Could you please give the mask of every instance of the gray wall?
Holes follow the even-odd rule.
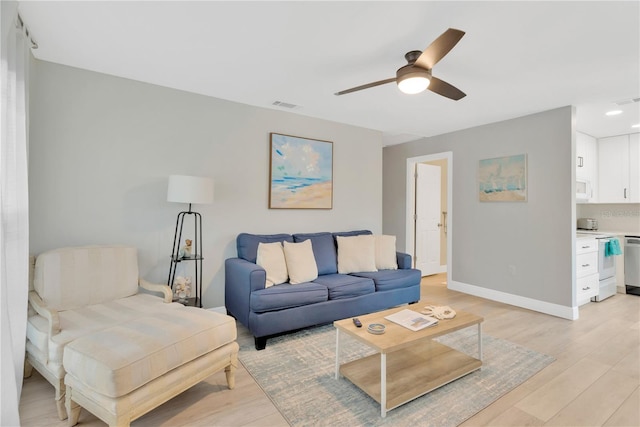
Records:
[[[406,164],[408,158],[449,151],[453,152],[452,170],[453,176],[451,225],[452,237],[452,258],[449,262],[450,280],[494,291],[568,307],[573,307],[573,270],[572,261],[575,208],[572,202],[573,139],[573,107],[564,107],[554,110],[389,147],[383,148],[383,231],[388,234],[396,234],[399,248],[405,246],[406,206]],[[476,176],[479,160],[524,153],[528,156],[528,201],[517,203],[481,203],[478,199]],[[515,275],[510,271],[509,266],[515,266]]]
[[[166,202],[167,179],[170,174],[209,176],[215,179],[214,205],[193,207],[203,215],[203,247],[205,259],[203,267],[204,307],[212,307],[224,304],[224,259],[236,256],[235,237],[240,232],[262,233],[332,231],[366,228],[379,233],[382,227],[382,136],[380,132],[269,109],[259,108],[40,61],[34,61],[31,90],[30,197],[30,251],[35,254],[61,246],[114,243],[130,244],[139,248],[140,274],[146,279],[164,283],[167,279],[176,214],[188,206]],[[332,210],[268,210],[269,132],[277,132],[334,142],[334,197]]]

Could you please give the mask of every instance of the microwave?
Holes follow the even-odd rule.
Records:
[[[588,180],[582,180],[578,179],[576,182],[576,201],[588,201],[592,196],[592,191],[590,183]]]

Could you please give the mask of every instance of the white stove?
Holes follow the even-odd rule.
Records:
[[[616,294],[617,290],[616,279],[616,273],[615,256],[605,256],[605,252],[606,246],[611,240],[616,238],[615,236],[607,235],[596,235],[595,238],[598,239],[598,261],[599,283],[599,291],[598,295],[591,299],[594,301],[599,302]]]

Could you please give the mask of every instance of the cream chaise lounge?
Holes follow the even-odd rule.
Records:
[[[233,387],[233,375],[237,362],[236,323],[230,316],[171,303],[172,293],[168,286],[152,284],[138,278],[137,253],[135,248],[122,246],[93,246],[58,249],[41,254],[36,259],[32,290],[29,295],[29,313],[28,317],[25,374],[29,375],[31,367],[35,367],[56,389],[56,403],[60,420],[68,417],[65,405],[65,375],[70,371],[67,382],[74,390],[74,400],[67,399],[67,405],[74,408],[76,422],[79,410],[74,402],[79,403],[111,425],[124,425],[218,370],[226,370],[229,387]],[[96,340],[108,344],[108,352],[96,346]],[[94,407],[84,406],[83,397],[95,403]],[[161,293],[160,297],[140,289]],[[152,389],[152,396],[141,398]],[[145,345],[131,345],[135,341]],[[100,409],[102,403],[106,409]]]

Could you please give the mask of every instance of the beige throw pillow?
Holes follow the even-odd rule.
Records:
[[[337,236],[338,250],[338,273],[343,274],[362,272],[373,272],[377,271],[376,265],[375,246],[374,235],[360,235],[358,236]]]
[[[398,269],[396,251],[396,236],[388,235],[374,235],[375,243],[375,258],[376,268],[379,270],[394,270]]]
[[[266,279],[265,288],[268,288],[274,285],[285,283],[288,279],[288,272],[282,245],[280,242],[267,243],[259,242],[258,246],[256,264],[265,269],[266,273]]]
[[[298,243],[284,242],[284,253],[290,278],[291,285],[307,282],[314,280],[318,277],[318,270],[313,251],[311,239]]]

